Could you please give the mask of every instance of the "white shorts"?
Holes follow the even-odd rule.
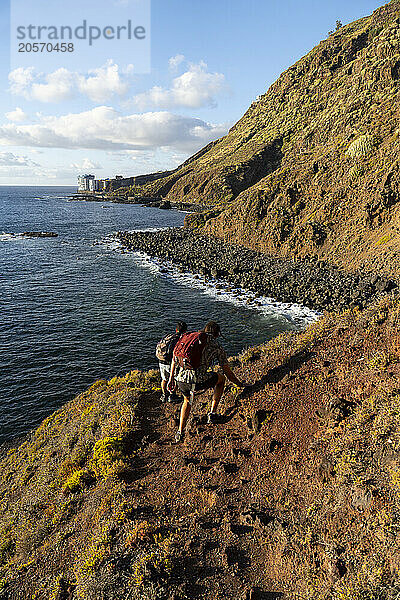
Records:
[[[171,369],[171,364],[163,363],[159,362],[159,367],[162,381],[168,381],[170,377]]]

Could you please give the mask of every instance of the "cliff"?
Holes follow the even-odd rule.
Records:
[[[210,211],[188,220],[188,226],[248,247],[262,250],[272,255],[297,257],[313,255],[349,270],[365,268],[386,273],[399,273],[400,179],[398,110],[400,73],[400,0],[394,0],[368,16],[341,28],[286,71],[279,78],[259,100],[254,102],[226,136],[209,145],[169,175],[136,190],[139,196],[162,197],[172,201],[209,204]]]
[[[3,600],[174,599],[294,599],[375,600],[397,598],[400,592],[400,477],[400,388],[400,303],[389,297],[362,312],[355,310],[338,315],[329,314],[301,334],[283,334],[266,345],[251,349],[231,361],[240,376],[255,383],[246,392],[229,385],[221,405],[222,423],[208,427],[203,419],[210,401],[209,392],[200,397],[183,444],[173,444],[179,405],[160,405],[157,372],[132,372],[123,377],[97,383],[51,416],[18,448],[10,450],[1,463],[2,479],[0,485],[1,571],[0,596]]]
[[[400,596],[400,306],[397,296],[389,295],[361,312],[356,307],[339,314],[327,314],[304,332],[286,334],[230,360],[239,376],[255,383],[244,391],[228,385],[221,404],[221,423],[209,427],[204,418],[211,400],[209,391],[198,398],[183,444],[173,444],[180,405],[160,405],[158,372],[133,371],[122,377],[99,381],[48,418],[23,444],[6,452],[0,463],[0,600],[184,600],[201,597],[205,600],[394,600]],[[188,218],[187,227],[280,257],[312,255],[350,270],[364,267],[398,275],[399,188],[400,180],[397,109],[400,73],[400,1],[394,0],[370,16],[342,28],[283,74],[261,99],[253,104],[227,136],[205,148],[170,175],[140,186],[140,196],[209,204],[210,211]]]

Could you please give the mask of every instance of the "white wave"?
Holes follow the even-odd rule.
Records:
[[[117,240],[111,240],[106,243],[101,242],[99,243],[94,244],[96,245],[105,246],[108,248],[107,249],[120,251],[122,248],[122,247],[121,243]]]
[[[163,272],[163,268],[159,261],[154,260],[149,257],[146,253],[137,251],[137,252],[126,253],[125,256],[132,258],[137,265],[148,269],[154,274],[158,274]]]
[[[10,233],[2,232],[0,235],[0,241],[8,241],[19,240],[24,239],[24,235],[23,237],[22,233]]]
[[[44,196],[34,197],[33,200],[39,200],[37,201],[43,200],[47,201],[48,200],[53,200],[57,199],[64,200],[67,202],[71,202],[72,200],[72,195],[70,194],[71,195],[59,196]]]
[[[156,232],[174,228],[173,226],[161,226],[159,227],[137,228],[137,229],[128,230],[127,233],[146,232]]]
[[[117,239],[107,247],[121,252],[123,256],[134,261],[137,265],[148,269],[154,274],[161,275],[192,288],[198,289],[215,300],[229,303],[260,312],[266,316],[279,316],[292,324],[295,328],[302,329],[319,318],[321,313],[299,304],[280,302],[268,297],[258,296],[253,292],[245,289],[236,287],[226,280],[206,279],[201,275],[181,270],[169,261],[153,258],[144,252],[137,251],[133,252],[125,251],[123,246]]]

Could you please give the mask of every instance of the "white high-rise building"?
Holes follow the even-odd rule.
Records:
[[[90,179],[89,182],[89,191],[94,192],[99,190],[100,188],[100,181],[95,179]]]
[[[95,180],[95,176],[86,174],[78,176],[78,191],[91,191],[90,187],[91,183],[91,182]]]

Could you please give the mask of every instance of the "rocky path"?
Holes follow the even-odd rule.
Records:
[[[134,528],[148,527],[163,539],[173,539],[172,569],[169,574],[146,572],[146,590],[141,597],[171,600],[266,600],[308,597],[301,593],[317,579],[329,598],[331,588],[341,590],[354,563],[370,552],[371,524],[367,517],[374,498],[369,486],[383,480],[371,454],[371,438],[367,436],[364,456],[361,441],[366,424],[345,426],[361,399],[382,386],[393,387],[400,372],[400,364],[393,354],[392,329],[379,329],[389,316],[384,306],[375,312],[345,314],[339,324],[329,315],[299,336],[289,334],[267,345],[252,349],[232,361],[237,376],[253,383],[252,387],[241,391],[228,383],[220,405],[221,422],[215,425],[206,425],[206,418],[212,395],[209,391],[197,397],[184,442],[174,444],[180,404],[160,404],[158,392],[144,392],[137,407],[136,447],[132,460],[134,474],[124,492],[131,508]],[[376,468],[375,476],[358,479],[354,485],[344,485],[343,477],[353,466],[365,473]],[[395,362],[384,373],[378,369],[383,354]],[[348,446],[339,451],[345,434]]]
[[[287,333],[229,360],[238,377],[253,384],[242,391],[228,384],[220,405],[220,423],[207,426],[205,417],[210,405],[210,391],[198,396],[184,443],[173,443],[180,405],[161,405],[154,372],[131,372],[128,377],[97,381],[89,390],[45,421],[26,444],[6,455],[7,469],[3,482],[3,497],[9,504],[8,520],[19,514],[20,524],[10,521],[22,541],[9,572],[6,592],[1,598],[50,598],[56,576],[61,600],[71,598],[129,600],[257,600],[315,598],[340,600],[355,588],[354,598],[394,598],[398,596],[399,548],[398,456],[400,351],[400,306],[394,297],[364,311],[348,311],[340,316],[327,314],[301,334]],[[113,469],[111,476],[96,475],[96,482],[82,479],[88,472],[71,463],[71,452],[83,434],[90,467]],[[46,535],[41,546],[27,546],[26,522],[35,536]],[[376,566],[383,556],[386,562],[385,581]],[[109,433],[119,432],[122,423],[125,444]],[[47,582],[44,592],[37,595],[38,580]],[[78,446],[72,457],[82,457],[82,446]],[[94,437],[100,423],[103,429],[101,438]],[[32,555],[36,563],[25,562]]]
[[[211,391],[197,397],[188,424],[184,443],[176,444],[174,438],[180,411],[180,404],[160,404],[158,393],[148,393],[141,399],[137,411],[140,422],[140,442],[135,463],[135,478],[127,488],[127,493],[137,513],[137,517],[174,531],[181,536],[184,548],[169,584],[175,591],[169,598],[236,598],[246,600],[271,600],[284,596],[272,583],[266,587],[264,578],[258,573],[264,554],[263,547],[272,536],[280,535],[286,525],[260,493],[260,483],[267,475],[265,459],[278,460],[285,442],[271,434],[265,439],[259,436],[264,424],[274,420],[274,411],[263,408],[247,410],[257,397],[265,408],[265,389],[278,384],[311,360],[309,355],[302,354],[274,369],[266,369],[262,361],[255,362],[250,371],[255,384],[250,390],[240,391],[228,384],[220,407],[221,423],[207,426],[206,417],[211,399]],[[273,430],[285,432],[280,423],[275,423]]]

